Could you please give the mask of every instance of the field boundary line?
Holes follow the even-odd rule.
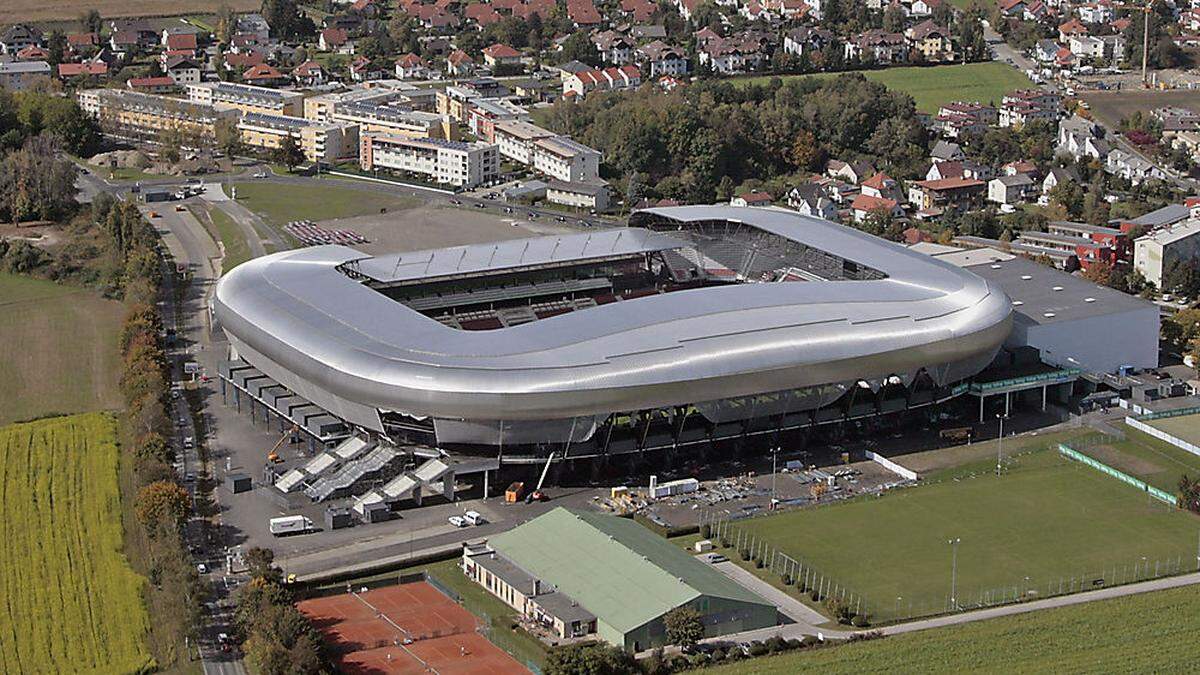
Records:
[[[1153,437],[1157,438],[1194,455],[1200,456],[1200,448],[1192,443],[1177,437],[1163,430],[1154,427],[1145,423],[1140,420],[1133,417],[1125,417],[1124,421],[1129,426]]]

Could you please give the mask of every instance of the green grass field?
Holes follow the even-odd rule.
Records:
[[[913,97],[918,111],[934,114],[942,104],[959,100],[978,100],[984,103],[993,102],[998,104],[1004,95],[1016,89],[1030,86],[1031,82],[1024,74],[1007,64],[996,62],[984,62],[961,65],[949,65],[926,67],[901,67],[867,71],[861,71],[867,79],[884,85],[891,89],[906,93]],[[777,76],[756,76],[734,80],[739,84],[762,84]],[[835,77],[841,73],[821,73],[810,77]],[[808,77],[803,75],[785,76],[785,78]]]
[[[0,424],[55,414],[65,414],[117,408],[121,403],[117,385],[120,368],[117,337],[124,310],[119,303],[103,299],[92,292],[11,274],[0,274],[0,307],[4,314],[0,329]]]
[[[197,214],[199,220],[207,225],[211,224],[210,230],[215,237],[222,245],[224,249],[224,258],[222,262],[222,274],[226,273],[251,258],[250,248],[242,231],[232,218],[215,206],[211,206]]]
[[[951,587],[951,539],[958,538],[957,599],[962,607],[1069,591],[1073,579],[1104,579],[1106,585],[1154,575],[1156,562],[1163,573],[1181,559],[1187,570],[1194,568],[1200,519],[1149,500],[1135,489],[1048,450],[1029,450],[1012,458],[1003,477],[992,475],[993,457],[959,468],[959,477],[886,495],[744,521],[738,526],[796,559],[801,559],[862,598],[872,619],[878,622],[947,611]]]
[[[712,675],[789,675],[802,672],[839,673],[1072,673],[1185,672],[1200,661],[1200,641],[1194,638],[1200,627],[1200,592],[1190,587],[1114,599],[890,637],[884,639],[746,661],[705,670]]]
[[[1146,421],[1148,425],[1172,435],[1180,439],[1200,446],[1200,414],[1169,417]]]
[[[1177,492],[1180,477],[1186,474],[1193,477],[1200,475],[1200,457],[1125,425],[1126,440],[1115,439],[1099,444],[1087,444],[1071,447],[1115,468],[1138,478],[1153,486],[1173,493]]]
[[[310,183],[303,186],[262,182],[236,184],[238,201],[280,227],[291,221],[305,219],[316,221],[381,213],[385,209],[390,212],[410,208],[418,202],[413,199],[394,196],[378,192],[356,189],[339,185],[333,180],[321,183]]]
[[[145,580],[133,572],[122,554],[122,534],[114,420],[104,413],[70,416],[0,427],[0,579],[0,673],[61,672],[131,673],[147,669],[152,663],[144,640],[150,624],[141,598]]]

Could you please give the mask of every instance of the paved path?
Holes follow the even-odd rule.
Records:
[[[712,566],[731,578],[734,582],[774,604],[784,615],[796,622],[798,626],[812,630],[809,634],[815,634],[816,626],[828,622],[827,618],[801,601],[766,582],[732,561],[714,563]]]
[[[237,225],[242,233],[242,237],[247,241],[252,257],[260,257],[267,253],[264,243],[264,238],[277,252],[290,248],[282,235],[264,222],[262,218],[244,206],[229,198],[225,193],[221,185],[208,185],[201,198],[230,217]]]

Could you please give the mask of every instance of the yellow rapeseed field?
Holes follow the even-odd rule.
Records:
[[[154,665],[145,643],[150,622],[141,597],[146,581],[132,570],[123,555],[115,420],[108,414],[92,413],[0,427],[0,673],[39,673],[62,672],[129,673],[149,670]]]

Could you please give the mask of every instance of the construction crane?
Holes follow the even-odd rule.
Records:
[[[548,501],[548,497],[542,492],[542,488],[552,462],[557,453],[551,452],[544,467],[539,480],[535,488],[526,498],[526,502],[530,503],[534,501]]]
[[[280,463],[284,461],[278,454],[278,450],[289,437],[290,436],[299,430],[298,425],[294,424],[291,428],[283,434],[275,444],[267,456],[267,460],[272,463]]]

